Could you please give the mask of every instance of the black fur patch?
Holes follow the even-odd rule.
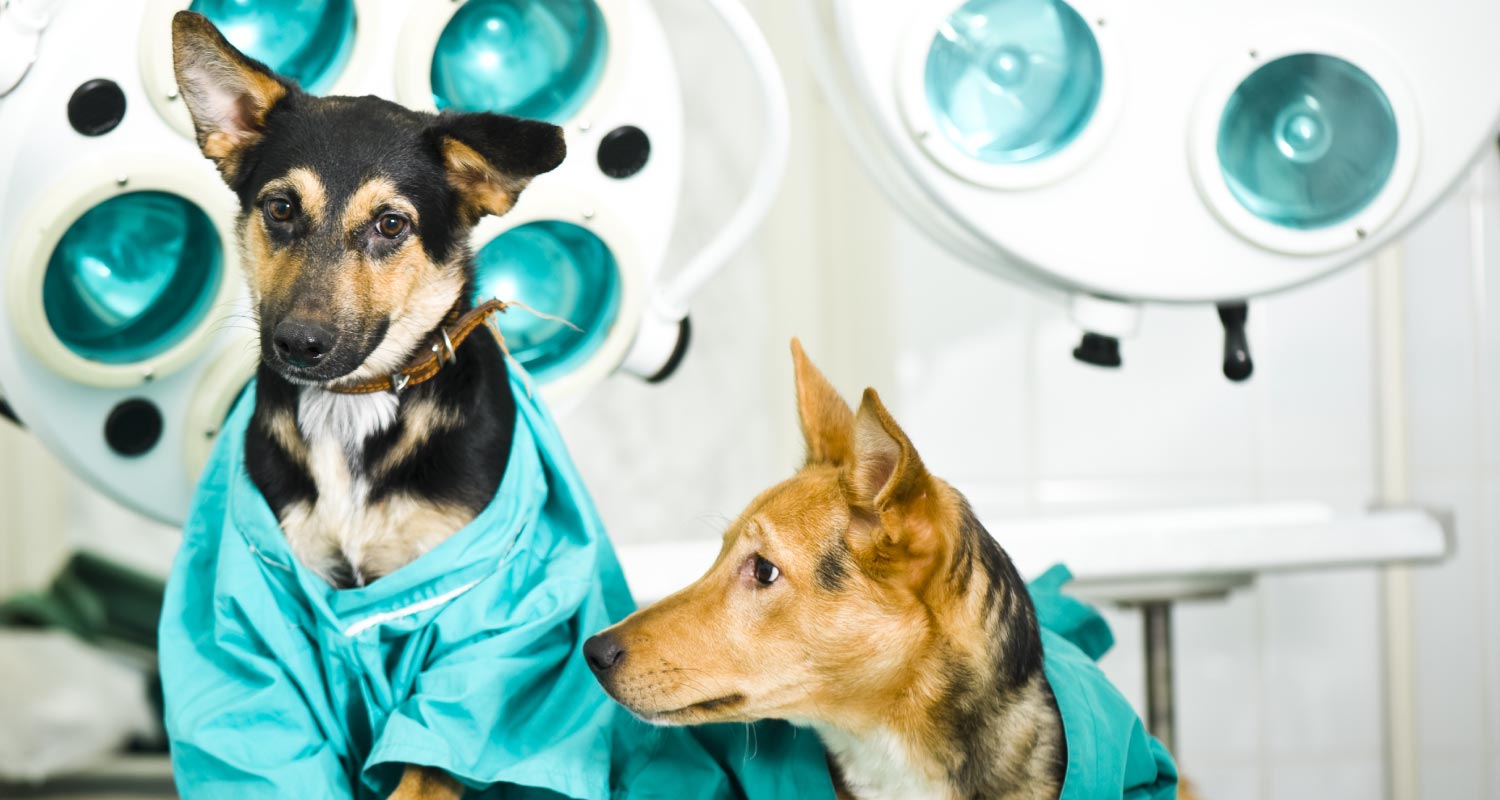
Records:
[[[1003,689],[1024,685],[1036,672],[1042,669],[1043,653],[1035,609],[1023,580],[1004,551],[978,520],[966,501],[963,506],[960,539],[967,543],[968,558],[971,564],[977,559],[977,566],[987,582],[985,604],[987,615],[999,629],[991,631],[991,641],[1005,645],[1000,666]]]
[[[548,172],[560,165],[566,154],[564,141],[552,125],[532,120],[493,114],[464,114],[444,113],[428,133],[439,147],[443,136],[449,136],[463,143],[506,174],[531,176]]]
[[[408,391],[402,402],[418,398],[431,399],[463,416],[463,424],[458,428],[432,432],[420,449],[371,486],[369,502],[377,502],[393,494],[404,494],[459,505],[477,514],[491,501],[500,485],[512,444],[516,415],[515,399],[508,384],[507,369],[497,342],[482,329],[457,349],[458,361],[443,370],[437,377]],[[365,463],[376,463],[395,442],[406,422],[398,416],[398,424],[366,441]]]
[[[848,574],[849,551],[841,539],[840,541],[821,556],[816,569],[816,578],[820,587],[830,592],[837,592],[842,589]]]
[[[957,591],[968,592],[974,580],[985,582],[983,608],[991,662],[982,670],[965,660],[952,656],[941,661],[942,699],[936,706],[940,714],[938,721],[957,749],[948,765],[950,783],[966,798],[989,798],[1010,792],[1034,764],[1027,761],[1050,732],[1042,720],[1024,730],[1030,741],[1001,740],[1008,730],[1002,723],[1019,702],[1042,691],[1046,706],[1056,715],[1056,702],[1044,677],[1040,632],[1033,605],[1021,577],[998,543],[989,535],[965,501],[962,511],[958,541],[948,575]],[[1060,786],[1066,769],[1066,746],[1058,746],[1049,751],[1043,768]],[[1003,764],[1003,751],[1018,752],[1023,763]]]
[[[278,518],[284,509],[297,502],[314,503],[318,498],[317,488],[309,473],[272,438],[264,422],[271,417],[270,412],[280,410],[295,415],[298,403],[298,389],[272,370],[263,366],[259,368],[256,388],[256,409],[246,434],[244,449],[247,471]]]

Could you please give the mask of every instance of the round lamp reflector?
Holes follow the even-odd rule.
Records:
[[[1365,71],[1340,57],[1306,52],[1274,59],[1250,74],[1233,93],[1221,114],[1215,147],[1222,177],[1235,200],[1258,218],[1286,228],[1303,230],[1327,227],[1349,219],[1373,202],[1390,180],[1397,158],[1399,138],[1396,116],[1385,92]]]
[[[620,310],[621,284],[618,264],[610,248],[594,233],[575,224],[548,219],[512,228],[484,245],[476,255],[476,302],[492,298],[523,303],[541,315],[516,306],[497,318],[509,352],[531,372],[541,378],[563,372],[585,361],[604,341]]]
[[[319,93],[330,88],[348,59],[355,39],[356,17],[352,0],[193,0],[189,9],[205,15],[218,27],[228,41],[247,55],[263,62],[274,70],[294,79],[308,91]]]
[[[178,343],[202,321],[216,296],[222,278],[223,258],[221,239],[206,212],[178,195],[156,191],[139,191],[113,197],[88,210],[68,228],[50,256],[43,280],[43,304],[46,318],[56,336],[66,347],[84,358],[108,364],[133,363],[159,354]]]
[[[608,37],[603,15],[593,0],[470,0],[455,12],[439,37],[432,60],[431,82],[435,104],[441,109],[496,112],[560,123],[577,113],[597,86],[606,60]]]
[[[1103,83],[1103,68],[1099,45],[1086,21],[1071,6],[1059,0],[969,0],[945,19],[928,49],[924,77],[926,99],[941,134],[969,156],[989,164],[1016,164],[1036,161],[1063,150],[1084,130],[1097,108]]]

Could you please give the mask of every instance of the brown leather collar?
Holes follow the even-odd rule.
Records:
[[[474,331],[487,322],[492,314],[505,311],[508,304],[492,298],[460,316],[456,306],[447,316],[438,328],[436,341],[421,351],[399,372],[347,385],[328,385],[326,391],[343,394],[366,394],[391,391],[399,395],[402,391],[435,377],[445,364],[453,362],[456,358],[456,350]]]

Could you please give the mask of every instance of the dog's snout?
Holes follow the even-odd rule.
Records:
[[[598,675],[603,675],[609,672],[621,662],[625,654],[625,650],[615,638],[606,634],[600,634],[592,637],[586,641],[583,649],[587,661],[593,671]]]
[[[279,356],[294,367],[305,368],[313,366],[323,359],[332,348],[336,337],[335,332],[318,324],[297,320],[284,320],[276,326],[273,336],[273,343]]]

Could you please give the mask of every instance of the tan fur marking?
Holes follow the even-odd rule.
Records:
[[[221,162],[232,157],[246,142],[241,141],[241,138],[225,132],[215,131],[205,135],[201,148],[204,155],[210,159]]]
[[[444,541],[471,521],[474,514],[466,508],[440,503],[407,495],[398,495],[368,506],[365,517],[373,529],[363,550],[360,568],[367,581],[387,575],[419,557]]]
[[[476,151],[455,139],[446,136],[441,142],[449,183],[464,201],[464,215],[470,224],[486,214],[502,215],[509,211],[518,195],[530,179],[509,177],[498,171]]]
[[[336,383],[343,384],[358,383],[378,375],[387,375],[400,369],[426,340],[427,333],[433,330],[460,298],[463,290],[463,272],[458,263],[443,265],[433,264],[415,240],[411,238],[399,252],[387,258],[378,268],[368,268],[362,295],[367,308],[387,315],[391,323],[384,340],[360,367]]]
[[[461,783],[442,770],[426,766],[406,765],[402,779],[388,800],[458,800],[464,793],[464,788]]]
[[[288,410],[281,410],[266,418],[265,426],[267,434],[293,458],[305,466],[307,462],[308,450],[297,425],[294,414]]]
[[[427,400],[418,399],[408,402],[402,413],[403,427],[398,439],[371,469],[371,475],[378,480],[405,462],[436,432],[458,428],[462,423],[462,417],[454,411]]]
[[[307,466],[319,491],[316,504],[296,503],[287,507],[280,522],[293,552],[301,563],[332,583],[345,562],[354,569],[356,583],[363,585],[390,573],[436,546],[468,523],[474,515],[466,508],[404,495],[386,497],[377,502],[368,502],[368,486],[350,470],[342,442],[328,439],[313,441]]]
[[[301,212],[307,215],[314,226],[323,223],[327,209],[327,194],[322,180],[313,170],[303,167],[292,168],[285,176],[268,182],[261,191],[258,200],[262,200],[274,193],[285,192],[294,195],[297,199]]]
[[[203,153],[215,162],[226,178],[232,178],[238,171],[240,152],[261,138],[266,116],[272,107],[286,96],[286,88],[271,75],[256,68],[201,15],[180,13],[173,17],[173,54],[175,75],[193,120],[198,142]]]
[[[419,222],[415,206],[400,194],[394,184],[386,178],[381,177],[368,180],[356,190],[345,205],[341,220],[342,228],[346,234],[352,234],[372,224],[378,212],[385,210],[398,211],[407,216],[414,224]]]
[[[257,309],[267,300],[279,305],[290,296],[297,278],[305,267],[302,252],[299,248],[274,248],[266,231],[263,216],[256,213],[244,215],[240,236],[245,257],[243,261],[248,266],[247,279],[253,303]]]
[[[243,216],[238,232],[243,262],[246,272],[246,281],[251,294],[252,308],[259,312],[262,298],[266,297],[271,274],[270,265],[271,244],[266,238],[263,224],[257,213]]]

